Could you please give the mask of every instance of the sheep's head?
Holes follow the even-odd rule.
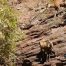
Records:
[[[48,47],[49,47],[48,42],[50,42],[46,39],[42,39],[40,42],[40,44],[41,48]]]

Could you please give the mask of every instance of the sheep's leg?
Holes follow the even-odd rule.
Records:
[[[48,53],[47,56],[46,62],[48,62]]]
[[[47,54],[47,62],[49,62],[49,54]]]
[[[48,54],[48,62],[50,59],[50,54]]]
[[[40,62],[43,63],[45,62],[45,57],[44,59],[45,52],[43,48],[39,48],[42,50],[40,50],[41,54]]]
[[[49,63],[50,58],[50,54],[51,52],[50,50],[47,54],[47,60]]]
[[[45,52],[43,52],[42,55],[42,63],[46,62],[45,61]]]
[[[46,62],[48,62],[48,53],[49,52],[45,51],[46,58]]]

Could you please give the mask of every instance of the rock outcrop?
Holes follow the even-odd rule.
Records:
[[[52,8],[46,7],[47,3],[46,5],[43,4],[41,5],[42,2],[39,2],[41,3],[37,6],[31,7],[25,6],[28,4],[26,3],[27,4],[22,3],[18,4],[15,6],[14,5],[15,9],[18,9],[16,10],[20,11],[21,15],[19,19],[19,26],[22,31],[26,31],[25,32],[27,36],[25,39],[25,40],[19,42],[20,45],[19,45],[17,53],[16,53],[18,58],[22,61],[24,58],[27,58],[32,62],[33,66],[65,66],[66,64],[66,57],[64,57],[64,54],[66,54],[66,8],[62,7],[59,8],[61,8],[57,13],[54,8]],[[53,44],[54,45],[53,49],[55,52],[56,56],[54,58],[52,55],[52,59],[51,57],[49,62],[45,62],[44,64],[40,64],[39,60],[37,63],[36,59],[37,61],[37,56],[40,51],[39,41],[43,38],[46,38],[50,40]],[[43,0],[43,3],[45,3],[44,1],[46,0]],[[56,13],[56,18],[55,16]],[[22,66],[22,64],[20,65]],[[19,66],[18,64],[17,66]],[[61,59],[62,58],[64,59]]]

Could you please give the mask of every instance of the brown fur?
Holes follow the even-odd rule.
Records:
[[[52,48],[53,45],[47,40],[43,39],[40,41],[40,46],[42,50],[43,48],[45,52],[45,48]]]

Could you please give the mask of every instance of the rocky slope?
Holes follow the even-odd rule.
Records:
[[[14,4],[10,2],[13,8],[14,8],[20,12],[20,17],[18,18],[19,24],[20,29],[26,33],[27,37],[26,36],[25,40],[19,42],[17,54],[18,60],[17,58],[18,63],[17,61],[18,64],[15,66],[22,66],[23,61],[21,61],[25,58],[29,59],[32,63],[33,66],[66,66],[66,60],[65,56],[66,52],[66,10],[65,6],[60,8],[60,10],[58,12],[53,8],[46,7],[47,3],[46,0],[39,0],[41,1],[35,0],[36,1],[32,0],[26,1],[26,0],[24,1],[19,2],[21,3],[17,3],[15,4],[14,2]],[[37,57],[37,56],[40,52],[40,49],[39,42],[42,38],[46,38],[50,40],[53,44],[54,45],[53,48],[55,52],[56,56],[54,57],[53,55],[49,62],[45,62],[44,64],[40,64],[40,61],[36,61]],[[56,13],[56,17],[55,15]]]

